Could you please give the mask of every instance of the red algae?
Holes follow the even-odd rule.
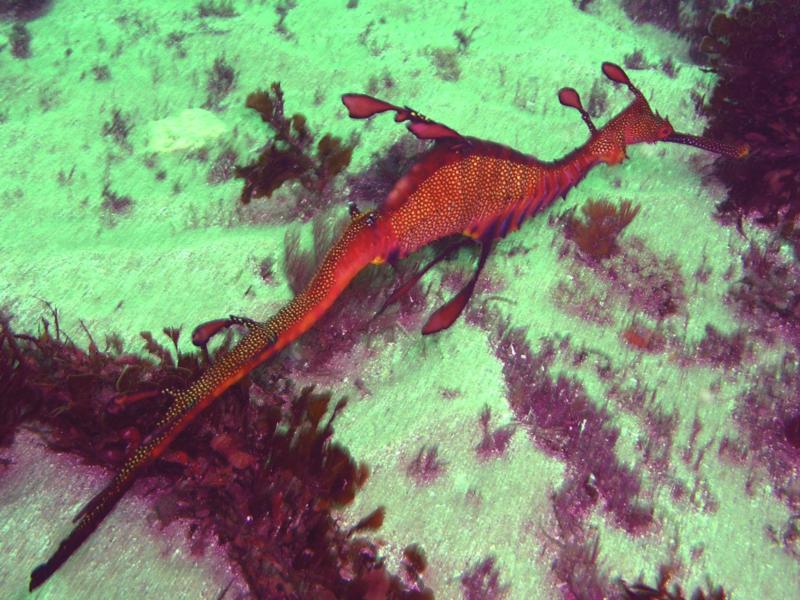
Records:
[[[482,438],[480,443],[476,446],[475,451],[479,458],[484,460],[501,456],[505,453],[515,430],[514,425],[508,425],[492,430],[490,428],[491,412],[490,408],[486,405],[479,418],[479,425],[482,432]]]
[[[492,555],[482,560],[477,562],[461,575],[461,586],[464,600],[502,600],[507,597],[511,586],[500,583],[500,574],[495,565],[495,559]]]
[[[652,508],[640,504],[638,498],[641,488],[639,476],[630,468],[619,462],[613,450],[620,431],[609,424],[610,417],[605,410],[596,408],[587,395],[582,384],[563,375],[554,379],[548,374],[557,354],[556,346],[546,339],[538,352],[534,352],[527,343],[523,330],[513,329],[502,333],[496,352],[503,365],[510,406],[518,421],[538,448],[567,463],[566,479],[558,494],[557,511],[580,522],[595,504],[600,504],[611,517],[614,524],[634,535],[647,530],[653,522]]]
[[[663,351],[666,345],[664,337],[657,331],[638,324],[632,324],[623,331],[621,336],[625,343],[632,348],[643,352],[652,353],[658,353]]]
[[[286,182],[297,180],[314,198],[301,198],[289,220],[306,220],[328,204],[330,200],[322,193],[330,186],[333,179],[349,165],[355,143],[345,144],[338,138],[325,133],[314,145],[314,136],[310,131],[305,117],[297,112],[289,118],[284,111],[284,94],[279,82],[273,82],[269,90],[256,91],[248,95],[245,106],[258,112],[263,122],[269,124],[274,134],[273,139],[266,144],[255,162],[245,166],[235,168],[235,176],[245,180],[240,198],[243,204],[248,204],[253,198],[269,197]]]
[[[588,257],[570,243],[564,243],[560,252],[561,258],[567,258],[566,267],[570,274],[569,280],[561,282],[554,289],[553,300],[558,308],[587,322],[607,326],[616,323],[615,311],[622,310],[633,313],[637,319],[659,323],[673,317],[685,314],[687,299],[684,279],[677,261],[672,257],[663,258],[654,253],[640,238],[628,237],[611,255],[601,260]]]
[[[752,325],[751,334],[771,344],[782,338],[796,347],[800,347],[800,312],[797,307],[800,300],[800,266],[794,261],[788,260],[781,255],[781,245],[777,242],[771,242],[762,247],[753,242],[742,260],[742,277],[731,286],[727,293],[726,299],[732,304],[735,311]]]
[[[440,458],[438,452],[438,445],[422,446],[417,454],[408,464],[406,468],[406,473],[408,477],[415,481],[417,485],[422,486],[429,485],[443,475],[446,469],[447,463]]]
[[[626,228],[639,212],[639,206],[634,206],[628,201],[623,201],[618,207],[604,200],[589,200],[580,208],[583,215],[582,220],[569,213],[563,217],[565,237],[575,243],[583,256],[592,260],[601,261],[620,251],[616,241],[622,231]]]
[[[740,365],[746,352],[747,344],[743,330],[737,330],[727,335],[723,334],[710,324],[706,324],[705,335],[698,345],[696,352],[697,359],[702,363],[723,368],[727,370],[732,370]]]
[[[700,588],[695,589],[690,595],[686,595],[679,583],[673,581],[679,568],[672,564],[660,566],[659,575],[655,588],[645,584],[641,580],[634,584],[629,584],[620,579],[620,584],[625,592],[624,598],[631,600],[688,600],[725,600],[727,596],[722,586],[716,587],[709,583],[707,591]]]
[[[572,525],[566,526],[560,522],[556,536],[545,535],[551,552],[554,556],[551,567],[551,574],[561,592],[561,597],[567,600],[593,600],[601,598],[613,598],[617,596],[604,570],[598,562],[599,544],[599,536],[595,531]]]
[[[751,386],[737,398],[733,417],[738,429],[739,435],[728,440],[723,448],[720,444],[719,453],[731,461],[760,466],[769,474],[773,494],[793,511],[800,509],[800,495],[796,483],[797,468],[800,463],[800,445],[796,436],[798,417],[800,413],[800,385],[798,381],[798,357],[796,351],[787,351],[780,363],[761,367],[753,377]]]
[[[797,124],[800,120],[800,79],[796,75],[800,70],[800,7],[794,2],[775,2],[767,0],[755,0],[750,6],[738,5],[727,14],[720,13],[710,21],[708,34],[701,45],[719,80],[704,111],[710,120],[706,135],[721,139],[743,139],[752,146],[751,156],[740,162],[717,161],[713,168],[714,175],[728,188],[728,196],[717,208],[722,221],[739,224],[745,218],[772,229],[793,244],[797,253],[800,242],[796,221],[800,207],[796,200],[800,191],[800,144],[797,133]]]
[[[230,561],[236,564],[256,598],[433,598],[420,573],[410,585],[387,571],[374,543],[354,533],[379,527],[384,514],[380,507],[350,530],[340,529],[331,510],[350,503],[369,475],[367,467],[354,461],[345,448],[332,441],[333,423],[347,403],[341,400],[330,409],[330,395],[315,393],[310,387],[296,393],[290,382],[269,386],[270,395],[255,381],[265,375],[256,371],[248,384],[236,386],[183,436],[179,436],[168,456],[149,467],[159,494],[152,505],[159,521],[165,525],[178,518],[187,520],[194,552],[202,553],[208,539],[217,539]],[[22,423],[37,432],[52,450],[77,454],[87,463],[116,468],[169,402],[168,394],[150,392],[186,384],[202,367],[196,354],[171,354],[152,334],[143,335],[148,353],[157,361],[107,351],[92,343],[87,353],[65,338],[58,327],[58,311],[52,310],[55,332],[46,320],[38,335],[16,334],[7,315],[0,317],[0,439],[7,446]],[[164,331],[175,345],[181,333],[175,328]],[[136,395],[136,401],[117,402],[120,397]],[[250,395],[263,401],[259,407],[249,400]]]

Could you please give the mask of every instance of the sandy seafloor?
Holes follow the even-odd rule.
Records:
[[[266,318],[291,296],[279,267],[272,286],[260,279],[257,265],[268,256],[280,264],[287,225],[255,218],[266,198],[245,211],[238,204],[241,180],[211,186],[206,180],[209,164],[188,156],[203,147],[213,156],[228,144],[245,160],[255,156],[270,130],[243,104],[247,93],[280,80],[289,112],[305,113],[312,131],[361,136],[348,173],[366,169],[371,157],[407,134],[387,116],[365,125],[348,119],[339,97],[342,92],[366,90],[370,79],[390,75],[395,86],[378,94],[426,113],[466,134],[503,143],[546,160],[556,158],[587,139],[579,115],[558,105],[556,91],[570,84],[587,98],[594,84],[608,89],[608,107],[599,124],[626,105],[631,96],[602,79],[599,63],[639,52],[655,66],[670,57],[678,71],[671,79],[659,67],[628,72],[652,103],[679,131],[702,133],[690,93],[709,94],[716,80],[689,61],[687,42],[649,25],[634,25],[613,1],[597,0],[583,13],[570,0],[525,2],[399,2],[362,0],[348,10],[345,0],[300,1],[287,13],[284,34],[276,33],[276,3],[236,0],[234,18],[200,18],[191,2],[58,1],[45,16],[30,22],[32,57],[21,61],[0,50],[0,303],[15,315],[15,329],[35,331],[49,301],[60,309],[63,330],[85,345],[78,318],[98,337],[117,331],[132,351],[141,351],[140,331],[195,324],[231,313]],[[352,399],[336,426],[336,439],[372,468],[372,478],[341,518],[353,521],[382,503],[387,517],[379,533],[391,565],[408,543],[422,545],[430,562],[426,580],[440,598],[461,598],[460,575],[478,560],[493,555],[510,598],[562,598],[552,578],[542,532],[552,527],[551,495],[561,481],[564,465],[538,450],[519,428],[505,457],[478,462],[479,411],[490,405],[495,427],[513,421],[493,337],[463,320],[430,339],[408,330],[361,365],[359,347],[342,359],[350,374],[304,381]],[[498,243],[484,274],[502,289],[471,301],[524,328],[534,349],[541,337],[564,337],[611,355],[616,367],[655,390],[662,409],[682,415],[673,450],[676,476],[703,483],[719,505],[713,512],[670,501],[667,489],[654,492],[656,528],[636,538],[613,526],[599,508],[589,521],[600,532],[599,562],[610,577],[655,582],[657,567],[673,553],[683,564],[681,581],[688,590],[711,579],[736,599],[785,598],[800,594],[800,566],[763,532],[786,524],[789,509],[772,495],[768,477],[756,473],[751,495],[742,492],[751,471],[719,461],[715,448],[724,433],[733,431],[734,400],[760,362],[774,360],[781,348],[760,351],[733,373],[706,367],[680,368],[667,352],[645,355],[621,341],[620,332],[637,315],[620,313],[610,326],[591,325],[557,306],[553,288],[572,275],[558,256],[562,235],[544,215]],[[589,198],[631,199],[642,208],[624,236],[641,238],[656,255],[676,258],[687,282],[687,314],[680,323],[687,347],[701,339],[707,322],[726,332],[737,323],[723,300],[728,267],[739,268],[746,241],[711,217],[725,190],[702,175],[712,156],[685,146],[634,146],[623,166],[597,168],[555,211],[582,204]],[[137,486],[82,549],[33,597],[42,598],[215,598],[233,575],[219,551],[199,560],[190,556],[178,524],[164,532],[151,524],[150,501]],[[71,517],[111,474],[47,453],[34,435],[23,433],[4,455],[13,462],[0,476],[0,586],[2,598],[26,598],[29,574],[68,531]],[[435,443],[448,466],[444,475],[427,487],[417,488],[404,473],[405,465],[422,445]],[[208,71],[219,56],[236,70],[235,86],[216,111],[183,113],[204,106]],[[621,433],[616,455],[629,466],[640,462],[636,443],[647,431],[632,415],[616,412]],[[468,50],[457,57],[460,76],[452,81],[434,67],[435,50],[456,48],[455,30],[474,30]],[[687,444],[695,415],[704,424],[697,445],[712,444],[697,473],[677,458]],[[132,118],[128,149],[100,133],[116,108]],[[101,208],[104,185],[135,201],[129,214],[114,216]],[[594,401],[615,413],[595,377],[577,370]],[[347,191],[340,178],[330,218],[346,212]],[[704,260],[712,271],[707,283],[694,286],[692,276]],[[162,119],[182,117],[186,120],[166,135]],[[107,64],[111,79],[97,81],[92,68]],[[299,188],[286,185],[275,197],[291,199]],[[173,31],[186,34],[177,46],[166,44]],[[352,385],[355,374],[362,378],[366,395]],[[443,399],[442,390],[457,390],[457,398]],[[228,598],[243,591],[237,578]]]

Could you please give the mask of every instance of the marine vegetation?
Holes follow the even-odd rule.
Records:
[[[326,189],[332,179],[349,165],[354,145],[344,143],[337,137],[327,134],[318,140],[314,151],[314,137],[309,130],[305,116],[297,113],[288,118],[284,111],[284,96],[280,84],[276,82],[271,85],[270,91],[259,91],[249,94],[246,100],[246,106],[258,112],[263,122],[268,123],[274,131],[274,138],[263,147],[255,163],[236,168],[235,176],[246,180],[240,198],[243,204],[247,204],[253,199],[270,196],[287,181],[297,180],[307,190],[319,193]]]
[[[717,209],[723,221],[736,223],[746,219],[774,230],[794,245],[796,255],[800,257],[800,234],[796,225],[800,208],[800,75],[800,5],[796,2],[756,0],[749,6],[739,5],[729,14],[719,13],[709,22],[708,33],[700,45],[720,79],[705,109],[709,117],[708,135],[734,135],[750,144],[753,150],[751,159],[734,168],[729,165],[715,164],[711,170],[730,191]]]
[[[403,579],[388,572],[379,556],[378,547],[359,534],[381,527],[384,511],[380,506],[349,529],[339,526],[333,509],[350,504],[370,474],[366,465],[357,463],[342,446],[331,441],[335,420],[347,404],[343,399],[331,406],[331,395],[306,388],[297,391],[291,381],[273,373],[271,378],[234,388],[227,403],[218,404],[149,469],[151,485],[157,492],[152,511],[161,527],[179,518],[187,523],[191,553],[202,554],[210,539],[216,539],[241,573],[252,593],[258,598],[363,598],[372,595],[421,600],[432,597],[422,578],[423,564],[408,570]],[[142,332],[146,357],[123,353],[120,339],[108,337],[100,348],[86,328],[90,341],[88,350],[81,349],[61,331],[58,311],[51,307],[51,320],[43,320],[38,335],[16,333],[7,314],[0,315],[0,446],[10,446],[20,425],[37,432],[51,450],[79,455],[84,463],[117,469],[154,423],[154,416],[164,410],[167,398],[159,391],[170,386],[185,386],[202,372],[207,361],[195,353],[178,353],[179,329],[165,328],[163,337]],[[230,337],[210,360],[228,350]]]

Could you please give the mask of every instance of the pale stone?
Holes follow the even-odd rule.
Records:
[[[184,109],[178,114],[151,123],[148,147],[148,152],[169,152],[199,149],[226,133],[228,129],[225,123],[210,111],[197,108]]]

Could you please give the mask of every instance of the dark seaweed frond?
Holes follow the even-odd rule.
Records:
[[[796,254],[800,257],[800,235],[795,224],[800,211],[800,134],[800,76],[800,5],[796,2],[778,2],[767,0],[755,0],[751,7],[737,6],[730,14],[718,14],[709,25],[709,34],[701,45],[720,79],[704,111],[709,115],[709,126],[705,134],[713,138],[745,141],[752,147],[752,153],[743,161],[715,161],[714,174],[729,188],[728,197],[716,208],[724,221],[735,223],[747,219],[776,230],[795,245]]]
[[[352,529],[340,528],[332,508],[350,503],[369,475],[367,467],[354,461],[345,448],[332,441],[334,421],[347,404],[343,400],[330,407],[331,396],[307,388],[297,393],[290,382],[270,382],[269,392],[257,384],[235,386],[173,443],[172,450],[149,468],[163,490],[154,502],[154,512],[163,524],[179,517],[188,520],[193,550],[201,553],[210,537],[219,540],[257,598],[352,598],[383,597],[425,600],[433,597],[417,571],[411,584],[388,572],[375,544],[355,534],[381,525],[383,511],[374,511]],[[18,333],[12,328],[10,315],[0,313],[0,444],[9,445],[16,430],[23,425],[39,433],[51,449],[80,455],[86,462],[116,469],[151,429],[170,401],[167,389],[186,386],[202,372],[197,355],[181,353],[175,359],[154,335],[144,334],[148,351],[159,363],[132,355],[104,352],[93,345],[88,352],[65,339],[58,325],[58,313],[51,307],[52,317],[36,335]],[[179,330],[167,327],[164,337],[177,344]]]
[[[623,201],[618,207],[604,200],[589,200],[582,207],[583,219],[578,219],[571,213],[564,218],[564,234],[566,238],[574,242],[585,257],[599,261],[610,257],[618,251],[617,240],[620,233],[626,228],[639,212],[639,206],[634,206],[628,201]]]
[[[215,17],[220,18],[232,18],[238,16],[231,0],[221,0],[217,1],[211,0],[204,0],[195,4],[195,9],[198,17],[201,18]]]
[[[284,111],[284,96],[279,82],[274,82],[268,91],[256,91],[247,96],[246,106],[258,112],[262,120],[273,128],[273,139],[267,143],[254,163],[236,168],[236,176],[246,180],[240,197],[243,204],[247,204],[254,198],[269,197],[287,181],[298,181],[302,187],[316,197],[318,206],[308,207],[317,210],[327,203],[323,193],[335,177],[349,165],[355,143],[345,144],[338,138],[326,133],[314,144],[315,137],[308,128],[306,117],[297,113],[288,118]]]
[[[222,101],[230,92],[234,86],[236,74],[232,66],[221,56],[216,58],[208,74],[206,89],[208,95],[204,107],[213,110],[218,110]]]
[[[559,350],[552,342],[546,341],[538,352],[534,352],[526,340],[524,329],[502,331],[495,353],[503,364],[503,373],[508,389],[508,403],[521,427],[526,430],[532,442],[543,451],[565,462],[569,474],[554,500],[558,518],[579,523],[595,504],[601,504],[616,525],[635,535],[647,530],[653,522],[652,507],[640,503],[641,480],[636,470],[622,463],[616,456],[615,447],[620,431],[612,425],[608,411],[597,407],[588,396],[582,383],[563,374],[551,378],[549,371]]]
[[[133,127],[130,115],[124,114],[120,109],[116,108],[112,110],[112,116],[111,120],[104,123],[101,132],[103,136],[112,138],[113,141],[123,149],[129,152],[133,149],[128,140],[128,135]]]
[[[646,585],[641,580],[637,583],[629,584],[622,580],[618,581],[625,592],[625,598],[631,600],[725,600],[727,596],[722,586],[715,587],[709,583],[708,591],[698,588],[691,595],[685,595],[681,586],[677,583],[673,583],[675,567],[671,565],[662,565],[659,570],[659,577],[655,588]]]
[[[31,39],[31,35],[24,23],[17,22],[13,25],[10,32],[9,39],[11,46],[11,53],[15,58],[22,59],[30,58],[32,54],[30,49]]]
[[[447,463],[440,458],[438,452],[438,445],[422,446],[413,460],[410,461],[406,468],[406,474],[416,482],[420,486],[428,485],[437,479],[444,473]]]
[[[507,584],[500,584],[500,574],[495,564],[496,560],[494,556],[490,556],[477,562],[462,574],[460,578],[464,600],[501,600],[507,597],[511,586]]]

